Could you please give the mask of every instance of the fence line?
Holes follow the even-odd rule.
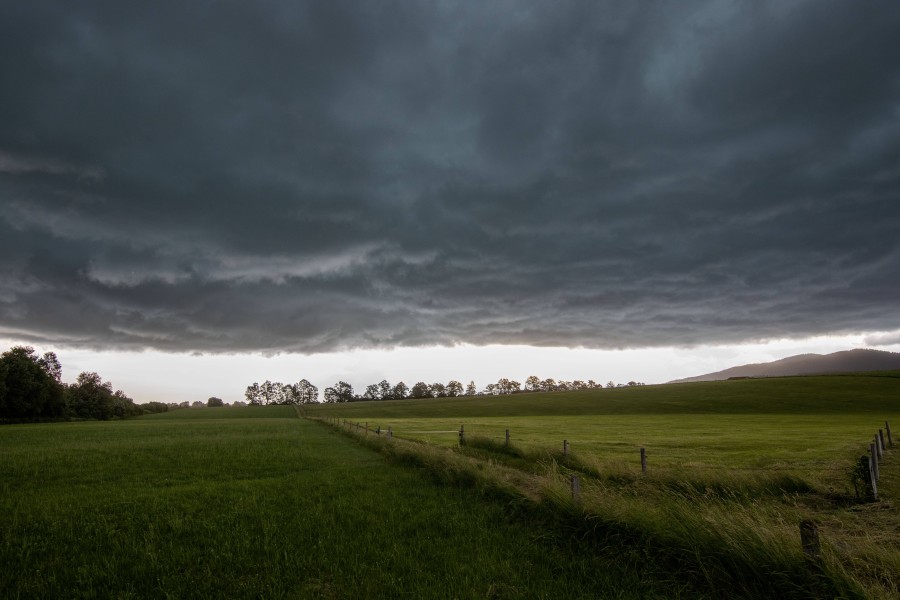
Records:
[[[853,482],[855,488],[858,482],[863,483],[863,497],[868,500],[878,500],[877,482],[880,478],[880,464],[884,461],[887,451],[894,445],[889,421],[885,420],[883,429],[878,429],[867,448],[867,454],[860,457],[853,469]],[[789,467],[784,468],[776,466],[762,467],[740,467],[718,464],[704,464],[698,465],[682,464],[674,468],[678,470],[696,469],[701,470],[727,470],[731,472],[779,472],[796,470]],[[367,435],[371,432],[379,436],[383,434],[392,439],[395,434],[390,426],[385,433],[378,425],[375,430],[370,430],[368,422],[355,422],[335,417],[319,417],[318,420]],[[413,430],[405,433],[416,435],[441,434],[456,434],[460,445],[466,445],[466,433],[464,424],[457,430]],[[648,454],[645,447],[639,447],[641,472],[646,474],[648,467]],[[562,456],[568,458],[571,448],[570,439],[564,439],[562,443]],[[504,429],[503,447],[510,447],[510,429]],[[846,472],[846,468],[823,467],[816,470],[827,472]],[[492,440],[501,439],[496,437],[488,437]]]

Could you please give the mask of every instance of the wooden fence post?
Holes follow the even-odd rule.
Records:
[[[882,429],[879,429],[878,435],[879,439],[879,442],[883,453],[887,448],[885,444],[884,434]]]
[[[392,439],[392,429],[393,428],[389,427],[387,433],[387,438]]]
[[[510,443],[510,430],[506,428],[505,433],[505,447],[509,447]]]
[[[646,473],[647,469],[647,465],[646,452],[645,448],[642,447],[640,450],[641,462],[642,473]]]
[[[365,422],[365,434],[368,435],[369,430],[368,426],[368,422]]]
[[[580,490],[581,492],[579,476],[571,475],[571,486],[572,500],[576,503],[580,503]]]
[[[874,442],[869,444],[869,449],[871,456],[870,464],[872,467],[873,477],[875,482],[880,479],[879,467],[878,463],[877,454],[876,444]]]
[[[569,444],[568,440],[564,440],[563,443],[563,454],[566,458],[568,454]]]
[[[809,520],[803,520],[800,524],[800,530],[801,544],[804,556],[809,563],[817,567],[821,565],[821,545],[818,532],[817,524]]]
[[[459,434],[458,433],[459,439],[459,444],[461,445],[465,445],[465,438],[464,425],[460,425]]]
[[[885,421],[885,428],[887,433],[888,441],[890,447],[893,447],[893,443],[890,426],[888,421]]]
[[[879,438],[877,434],[874,437],[874,442],[879,462],[883,460],[883,448],[881,447]]]
[[[877,486],[875,474],[873,466],[873,460],[867,455],[860,456],[860,465],[865,482],[866,488],[866,499],[869,500],[874,501],[878,499]]]

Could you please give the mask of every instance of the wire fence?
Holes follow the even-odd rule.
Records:
[[[845,460],[809,459],[803,460],[800,470],[828,473],[842,473],[861,478],[865,486],[865,494],[877,500],[877,483],[880,477],[879,467],[888,448],[894,448],[890,423],[886,419],[884,429],[880,428],[867,448],[868,456],[855,461],[849,458]],[[423,429],[403,430],[401,437],[389,426],[385,431],[379,426],[370,429],[368,422],[357,422],[336,417],[325,417],[321,420],[356,431],[423,443],[422,436],[449,435],[456,437],[461,445],[466,444],[466,436],[472,437],[472,432],[465,429],[465,423],[458,429]],[[704,460],[690,460],[675,464],[667,464],[667,468],[676,468],[680,471],[726,471],[730,473],[794,473],[798,471],[798,463],[754,466],[728,464],[724,458],[711,463],[708,454]],[[589,447],[596,444],[595,440],[581,439],[564,439],[557,450],[543,449],[549,453],[561,452],[563,457],[568,457],[580,443]],[[651,454],[646,447],[631,446],[640,462],[642,474],[647,472]],[[511,445],[511,430],[506,428],[504,436],[478,434],[478,439],[486,439],[496,444]],[[619,449],[605,457],[612,460],[622,460],[627,455]],[[864,476],[867,470],[871,470],[871,476]],[[867,464],[862,466],[863,458],[867,458]],[[531,448],[537,447],[534,443],[528,443]],[[620,448],[628,444],[616,443]],[[590,453],[597,454],[595,446]],[[699,449],[694,445],[693,450]]]

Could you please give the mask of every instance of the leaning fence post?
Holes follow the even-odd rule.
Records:
[[[642,447],[640,450],[641,461],[641,465],[642,473],[646,473],[647,469],[647,465],[646,452],[645,448]]]
[[[569,444],[568,440],[564,440],[563,443],[563,456],[566,458],[568,454]]]
[[[878,499],[877,486],[875,474],[873,466],[874,461],[867,455],[860,456],[860,465],[866,488],[866,499],[874,501]]]
[[[887,433],[888,441],[890,447],[893,447],[893,442],[891,434],[891,430],[888,421],[885,421],[885,428]]]
[[[571,490],[572,498],[573,502],[578,503],[580,502],[580,481],[578,476],[572,475],[571,478]]]
[[[802,550],[807,561],[817,566],[821,564],[821,545],[817,525],[814,521],[804,520],[800,524],[800,533]]]
[[[465,438],[464,425],[460,425],[459,434],[458,433],[459,439],[459,444],[461,445],[465,445]]]
[[[509,448],[510,440],[510,430],[506,428],[505,433],[505,446]]]
[[[877,433],[874,437],[874,442],[879,461],[883,460],[883,449],[880,443]]]
[[[879,439],[879,443],[883,453],[887,448],[885,444],[884,434],[882,429],[879,429],[878,435]]]
[[[879,467],[878,463],[877,454],[876,444],[874,442],[869,444],[869,449],[871,456],[870,464],[872,468],[873,476],[873,480],[876,481],[880,479]]]

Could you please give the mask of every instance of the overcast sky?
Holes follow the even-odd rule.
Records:
[[[81,352],[147,351],[159,356],[276,354],[345,356],[407,348],[504,346],[610,350],[734,346],[765,340],[849,336],[883,348],[900,341],[900,4],[813,0],[762,2],[421,2],[380,0],[369,2],[44,2],[0,3],[0,338]]]

